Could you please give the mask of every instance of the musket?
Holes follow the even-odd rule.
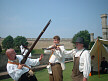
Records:
[[[25,64],[26,61],[30,53],[39,40],[42,35],[45,31],[49,25],[51,21],[51,19],[50,19],[46,26],[44,28],[35,41],[31,47],[28,51],[26,55],[25,55],[21,61],[21,64]]]
[[[48,48],[42,48],[43,50],[47,50],[56,49],[58,45],[59,46],[64,46],[64,44],[56,44],[56,46]]]

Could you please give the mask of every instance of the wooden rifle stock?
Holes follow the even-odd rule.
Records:
[[[32,50],[39,40],[42,35],[45,31],[49,25],[51,21],[51,19],[50,19],[46,26],[44,28],[35,41],[31,47],[28,51],[27,53],[21,61],[21,64],[25,64],[25,63],[27,59],[27,58]]]

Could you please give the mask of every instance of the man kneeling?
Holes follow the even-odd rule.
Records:
[[[43,57],[43,54],[41,54],[40,58],[36,59],[33,59],[27,58],[27,60],[25,64],[20,64],[20,63],[23,58],[23,56],[21,55],[16,55],[16,53],[14,49],[7,49],[6,54],[8,58],[7,69],[8,73],[11,77],[13,79],[16,81],[37,81],[36,77],[35,76],[31,70],[30,71],[31,67],[30,69],[31,66],[39,65],[40,62],[38,61],[41,61]]]

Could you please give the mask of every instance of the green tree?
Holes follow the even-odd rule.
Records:
[[[84,47],[88,49],[90,41],[90,33],[86,30],[82,30],[84,31],[81,31],[74,35],[73,40],[72,38],[72,43],[74,43],[74,45],[77,38],[78,37],[83,37],[84,39],[84,43],[85,41],[84,46]]]
[[[4,39],[2,43],[2,47],[6,50],[6,49],[13,48],[13,37],[9,35],[10,36],[8,36]]]
[[[100,39],[102,39],[102,37],[100,36],[97,37]]]
[[[25,37],[21,36],[16,36],[18,37],[14,38],[14,45],[15,49],[19,49],[20,45],[24,45],[27,46],[28,44],[27,39]]]

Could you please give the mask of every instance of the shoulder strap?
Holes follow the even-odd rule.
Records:
[[[85,49],[81,52],[80,56],[81,56]]]
[[[50,56],[49,61],[54,52],[52,50],[52,54]],[[59,46],[58,45],[58,47],[59,47]]]
[[[53,50],[52,53],[50,56],[49,60],[50,60],[52,55],[53,55]]]
[[[8,61],[8,63],[13,64],[19,65],[19,63],[15,62]],[[31,70],[31,68],[25,65],[23,66],[26,67]]]

